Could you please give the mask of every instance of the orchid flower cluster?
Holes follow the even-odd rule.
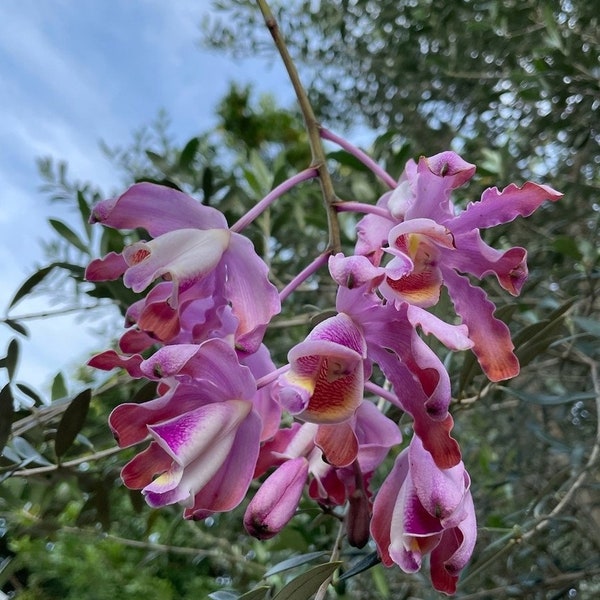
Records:
[[[476,538],[476,521],[468,474],[452,431],[450,378],[443,364],[419,333],[431,334],[452,351],[472,349],[489,380],[496,382],[516,376],[519,369],[508,327],[494,316],[495,307],[484,291],[470,282],[492,274],[509,294],[518,295],[527,277],[526,249],[495,250],[483,241],[479,231],[530,214],[546,200],[556,201],[561,195],[549,187],[532,183],[485,190],[481,198],[458,212],[451,199],[451,192],[471,179],[476,168],[451,151],[409,162],[397,183],[359,149],[343,144],[391,186],[374,206],[339,203],[339,210],[361,210],[353,255],[334,253],[320,257],[281,293],[269,280],[268,268],[238,226],[229,227],[223,214],[176,190],[149,183],[137,183],[119,197],[99,202],[90,220],[117,229],[144,229],[150,238],[91,262],[85,274],[89,282],[122,279],[127,288],[147,294],[128,308],[119,353],[111,349],[90,359],[91,366],[105,370],[121,367],[131,376],[157,382],[157,398],[140,404],[124,403],[114,409],[108,421],[120,447],[148,443],[121,471],[126,487],[140,490],[151,507],[182,504],[185,518],[203,519],[215,513],[233,510],[255,489],[242,518],[249,534],[263,540],[276,535],[293,517],[304,493],[325,508],[345,507],[346,535],[351,546],[364,547],[372,537],[382,563],[415,573],[427,555],[434,588],[452,595],[460,573],[472,554]],[[335,315],[319,323],[303,341],[289,350],[288,363],[277,369],[262,338],[284,297],[327,261],[332,279],[338,284]],[[461,324],[446,323],[427,310],[437,303],[445,285]],[[386,415],[391,405],[411,416],[413,436],[403,449],[400,427]],[[372,476],[391,452],[396,461],[378,490],[371,489]],[[306,176],[296,177],[260,203],[261,209]]]

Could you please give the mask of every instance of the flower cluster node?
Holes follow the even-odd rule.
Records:
[[[288,352],[288,366],[277,369],[263,340],[270,321],[280,310],[280,302],[325,261],[321,256],[280,293],[268,279],[268,267],[240,231],[259,211],[254,209],[231,229],[221,213],[176,190],[148,183],[136,184],[119,197],[98,203],[90,220],[112,228],[145,230],[149,238],[90,262],[85,275],[90,282],[118,279],[137,294],[149,290],[126,310],[127,330],[119,341],[120,353],[109,349],[89,361],[98,369],[124,368],[131,377],[157,381],[157,398],[141,404],[125,403],[114,409],[108,421],[119,446],[126,447],[148,440],[148,446],[121,469],[125,486],[141,490],[150,506],[183,505],[185,518],[200,519],[237,507],[246,496],[253,480],[262,481],[246,508],[243,523],[249,534],[263,540],[275,536],[293,517],[304,493],[323,507],[345,507],[348,543],[361,549],[372,537],[383,563],[414,573],[428,554],[433,587],[448,594],[454,593],[459,574],[471,556],[476,538],[476,522],[469,477],[452,431],[450,378],[443,364],[417,330],[434,336],[451,351],[472,349],[489,380],[500,381],[518,375],[519,366],[507,326],[494,316],[495,306],[471,280],[493,275],[508,293],[518,295],[527,277],[526,252],[522,247],[498,251],[483,241],[479,231],[530,214],[546,200],[556,201],[561,195],[550,188],[529,182],[521,187],[491,188],[460,212],[451,201],[452,192],[472,178],[476,168],[451,151],[409,162],[398,181],[358,223],[354,253],[329,256],[329,271],[338,288],[335,315],[323,321]],[[391,404],[412,418],[413,434],[377,492],[370,487],[373,473],[384,464],[390,450],[403,443],[398,425],[386,416]],[[443,285],[447,290],[461,324],[446,323],[425,309],[437,305]],[[317,175],[313,168],[297,175],[271,192],[258,206],[262,209],[296,184]],[[357,149],[354,154],[389,184],[391,177]],[[351,145],[322,129],[323,136],[352,151]]]

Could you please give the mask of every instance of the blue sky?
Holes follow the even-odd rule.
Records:
[[[161,108],[171,116],[173,134],[181,142],[212,126],[214,109],[231,81],[253,83],[258,92],[273,92],[284,105],[294,100],[281,66],[253,58],[240,62],[199,47],[201,19],[210,12],[210,0],[1,0],[0,5],[0,266],[0,309],[2,313],[19,284],[45,262],[40,241],[53,235],[45,220],[50,216],[73,222],[77,216],[67,214],[65,208],[48,202],[39,189],[42,182],[35,166],[35,157],[50,156],[67,161],[72,178],[96,182],[109,197],[120,188],[119,176],[99,148],[100,139],[112,147],[130,142],[132,131],[153,121]],[[94,330],[98,325],[65,317],[30,321],[31,340],[25,342],[17,378],[44,392],[56,371],[68,372],[86,359],[89,353],[102,347]],[[40,297],[19,304],[11,315],[15,316],[52,309],[48,298]],[[0,357],[13,333],[0,324]]]

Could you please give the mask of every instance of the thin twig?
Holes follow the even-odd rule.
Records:
[[[341,245],[340,228],[336,211],[334,205],[337,200],[331,177],[327,168],[326,157],[320,134],[320,128],[305,90],[302,85],[296,68],[275,18],[267,1],[263,0],[257,0],[257,4],[263,16],[267,27],[274,41],[276,47],[281,57],[293,87],[305,122],[312,158],[312,166],[318,170],[319,178],[324,202],[327,213],[329,237],[328,249],[332,253],[337,253],[341,251]]]

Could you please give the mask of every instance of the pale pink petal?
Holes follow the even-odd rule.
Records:
[[[279,295],[276,288],[268,279],[268,268],[264,261],[257,255],[250,240],[238,234],[232,233],[228,250],[223,254],[223,259],[226,270],[224,289],[224,295],[232,305],[234,315],[239,321],[239,325],[236,335],[236,347],[242,351],[251,353],[257,350],[261,343],[266,327],[274,315],[278,314],[281,309]]]
[[[143,291],[152,281],[167,274],[176,285],[186,287],[214,269],[221,259],[230,242],[230,232],[225,229],[200,230],[187,228],[168,232],[148,242],[138,242],[124,249],[123,255],[129,267],[125,273],[123,280],[125,285],[136,292]]]
[[[93,208],[90,223],[98,222],[117,229],[130,229],[143,228],[153,237],[178,229],[189,228],[206,229],[227,228],[226,220],[218,210],[204,205],[183,193],[169,187],[146,182],[134,185],[118,198],[102,201]]]
[[[409,305],[407,309],[407,317],[413,326],[420,326],[425,334],[432,334],[448,348],[454,350],[465,350],[472,347],[473,343],[468,336],[468,328],[464,325],[452,325],[447,323],[431,313],[415,305]]]

